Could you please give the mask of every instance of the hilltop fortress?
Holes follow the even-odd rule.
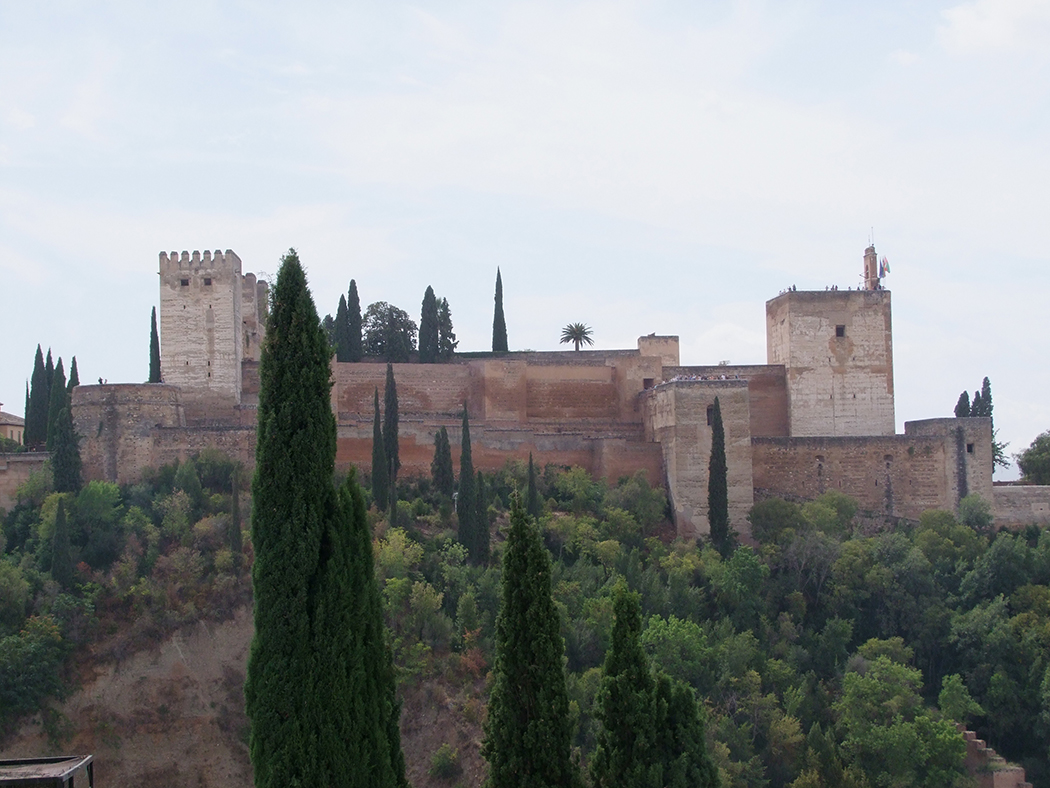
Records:
[[[975,492],[993,504],[999,525],[1050,521],[1050,487],[992,487],[991,421],[986,418],[940,418],[906,423],[904,434],[895,434],[891,293],[880,286],[874,247],[864,257],[865,289],[783,293],[766,304],[767,365],[680,366],[678,337],[651,335],[639,338],[636,350],[521,352],[465,355],[445,364],[394,364],[399,397],[402,475],[429,474],[435,431],[446,426],[455,454],[458,450],[463,403],[470,412],[474,466],[489,471],[532,453],[537,464],[579,465],[611,481],[643,469],[651,482],[667,484],[679,536],[707,534],[707,482],[713,402],[718,396],[726,434],[731,528],[747,533],[747,512],[756,500],[771,496],[806,499],[835,488],[856,498],[867,517],[916,519],[925,508],[955,510],[961,497]],[[252,467],[254,460],[259,357],[264,337],[268,286],[243,270],[237,254],[228,251],[159,254],[162,384],[81,385],[74,390],[73,408],[86,476],[124,483],[138,480],[143,468],[186,458],[206,447],[216,447]],[[333,363],[331,401],[338,428],[337,466],[370,466],[374,391],[385,386],[385,362]]]

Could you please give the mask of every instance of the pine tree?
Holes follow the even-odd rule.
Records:
[[[447,429],[443,426],[435,435],[435,446],[434,457],[431,464],[432,482],[435,489],[442,495],[451,499],[454,492],[455,482],[450,445]]]
[[[421,319],[419,327],[419,363],[436,363],[438,356],[439,337],[438,324],[438,307],[436,298],[432,287],[428,285],[422,303]]]
[[[561,788],[580,785],[580,778],[571,760],[570,749],[572,731],[563,665],[564,645],[561,637],[559,615],[551,596],[551,561],[537,530],[516,496],[512,502],[511,523],[502,563],[501,602],[496,624],[493,679],[482,751],[489,764],[489,787],[494,788]]]
[[[472,562],[478,565],[483,565],[487,563],[490,555],[490,527],[488,515],[488,509],[483,473],[478,469],[476,476],[476,506],[474,516],[473,553],[471,557]]]
[[[75,356],[73,356],[70,371],[69,379],[67,385],[68,391],[71,397],[74,388],[80,385],[79,374],[78,375],[77,361]]]
[[[347,301],[347,317],[349,345],[348,356],[347,360],[351,362],[360,362],[363,356],[362,327],[362,319],[361,306],[357,288],[356,281],[352,279],[349,285]]]
[[[542,502],[539,496],[537,488],[534,464],[531,451],[529,457],[527,491],[526,503],[527,513],[532,517],[538,519],[542,513]]]
[[[239,498],[240,488],[240,473],[239,468],[235,467],[232,474],[231,485],[232,489],[231,512],[230,521],[228,527],[228,545],[233,558],[234,573],[239,576],[243,560],[243,545]]]
[[[438,360],[442,362],[449,362],[453,357],[458,344],[453,328],[450,310],[447,299],[443,298],[438,307]]]
[[[508,347],[507,329],[504,315],[503,300],[503,290],[500,270],[497,267],[497,274],[494,299],[495,303],[493,326],[492,349],[495,352],[508,352]]]
[[[386,455],[379,403],[378,391],[376,387],[374,395],[374,410],[373,443],[371,477],[371,484],[374,503],[379,511],[385,511],[389,501],[390,486],[389,481],[389,466]]]
[[[246,708],[251,721],[250,750],[256,786],[270,788],[292,785],[405,786],[399,742],[391,736],[391,718],[397,714],[389,652],[385,650],[362,497],[352,476],[338,493],[332,486],[336,440],[335,420],[330,407],[329,346],[317,316],[298,257],[292,249],[285,256],[273,291],[260,370],[259,416],[252,524],[255,627],[245,688]]]
[[[56,421],[53,448],[51,458],[55,491],[78,493],[82,485],[81,475],[81,460],[78,443],[79,439],[75,432],[69,407],[61,411]]]
[[[59,358],[53,375],[48,413],[48,423],[46,447],[48,451],[53,451],[57,432],[57,420],[62,410],[70,407],[69,395],[66,386],[66,382],[62,359]]]
[[[964,390],[960,395],[955,408],[954,413],[957,418],[965,418],[971,416],[971,406],[968,391]]]
[[[476,511],[476,496],[474,488],[475,481],[473,468],[468,414],[466,404],[464,404],[463,418],[459,486],[456,502],[456,508],[458,523],[458,536],[460,543],[464,545],[472,559],[476,555],[474,518]]]
[[[29,399],[25,420],[25,426],[23,438],[26,446],[31,449],[38,449],[46,445],[47,433],[47,423],[49,402],[45,362],[40,345],[38,345],[31,379]]]
[[[642,627],[640,605],[637,595],[630,593],[622,582],[616,589],[614,597],[614,621],[610,647],[606,657],[598,696],[596,717],[599,723],[596,745],[591,762],[592,783],[599,788],[630,786],[634,788],[662,788],[662,772],[656,740],[663,731],[656,726],[657,714],[654,681],[640,639]]]
[[[348,362],[350,358],[350,329],[348,307],[344,296],[340,295],[334,326],[334,343],[336,350],[336,361],[341,362]]]
[[[51,577],[62,589],[68,591],[73,587],[73,566],[70,545],[69,529],[65,507],[65,499],[60,497],[56,514],[52,542],[51,571]]]
[[[733,549],[729,529],[727,467],[724,430],[718,396],[714,401],[712,415],[712,442],[709,466],[708,491],[708,511],[711,541],[724,557]]]
[[[161,362],[159,337],[157,323],[156,308],[153,306],[151,317],[150,351],[149,362],[149,383],[160,383],[162,379],[161,376]]]

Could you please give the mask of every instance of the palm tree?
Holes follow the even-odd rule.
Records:
[[[576,351],[579,351],[582,344],[593,345],[592,329],[584,324],[578,322],[569,324],[563,328],[560,343],[564,344],[573,343]]]

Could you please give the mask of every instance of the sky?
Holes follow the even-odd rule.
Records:
[[[387,300],[417,317],[427,284],[449,301],[461,351],[490,348],[495,269],[502,271],[510,349],[558,350],[561,327],[579,321],[592,327],[596,348],[630,348],[648,332],[680,336],[682,364],[765,363],[764,302],[791,285],[803,290],[857,287],[868,242],[890,261],[897,422],[951,415],[959,394],[991,379],[998,435],[1015,454],[1050,427],[1047,216],[1050,169],[1050,0],[685,2],[194,2],[0,2],[0,403],[20,416],[37,343],[65,361],[76,355],[82,381],[141,382],[148,376],[149,310],[158,304],[158,252],[233,248],[247,270],[272,278],[289,246],[300,252],[320,314],[331,313],[353,277],[364,304]]]

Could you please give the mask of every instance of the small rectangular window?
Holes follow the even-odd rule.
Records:
[[[967,453],[972,454],[974,453],[974,444],[972,443],[967,443],[966,448]]]
[[[187,278],[183,278],[185,279],[181,279],[180,283],[182,287],[188,287],[189,285],[189,279]]]
[[[205,277],[204,280],[204,285],[209,287],[212,283],[212,279],[209,277]]]
[[[845,325],[836,325],[836,337],[841,338],[845,337],[846,333],[846,329]]]
[[[654,384],[654,378],[643,378],[643,388],[647,390],[653,388]]]

